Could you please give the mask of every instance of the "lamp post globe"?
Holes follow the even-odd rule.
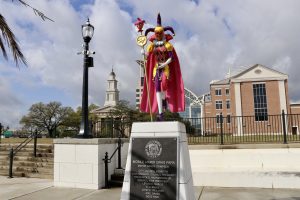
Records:
[[[82,35],[83,39],[85,42],[89,42],[92,38],[94,33],[94,26],[90,24],[89,19],[88,19],[86,23],[87,24],[82,25]]]
[[[82,97],[82,112],[80,128],[79,135],[78,133],[77,137],[82,138],[92,138],[92,134],[90,133],[89,126],[89,121],[88,117],[89,113],[88,108],[88,69],[89,67],[93,67],[93,57],[90,56],[91,52],[89,50],[89,43],[91,40],[93,36],[94,32],[94,26],[90,25],[89,18],[86,23],[82,26],[82,35],[84,42],[83,48],[84,48],[82,52],[84,58],[83,69],[83,76]]]

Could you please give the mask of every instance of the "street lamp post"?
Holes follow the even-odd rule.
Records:
[[[89,67],[93,67],[93,57],[90,56],[96,53],[94,52],[89,51],[89,43],[91,40],[93,36],[94,30],[94,26],[91,25],[88,18],[86,24],[82,25],[82,36],[84,41],[82,55],[83,53],[84,58],[83,71],[83,77],[82,98],[82,113],[80,129],[79,133],[77,136],[81,138],[91,138],[92,136],[90,132],[89,132],[88,105],[88,69]]]

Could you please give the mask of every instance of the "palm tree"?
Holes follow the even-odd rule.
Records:
[[[16,38],[14,34],[6,22],[5,18],[0,14],[0,30],[2,33],[2,35],[0,35],[0,48],[2,52],[4,58],[7,60],[8,58],[5,46],[5,44],[10,48],[13,56],[14,61],[17,67],[18,65],[19,67],[19,62],[21,62],[27,66],[27,61],[20,48]],[[31,6],[24,1],[22,0],[18,0],[18,2],[24,5],[33,9],[34,13],[40,17],[44,20],[47,20],[54,21],[43,14],[43,13],[36,9]]]

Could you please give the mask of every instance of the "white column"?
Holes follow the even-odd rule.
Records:
[[[279,82],[278,80],[279,91],[280,107],[280,113],[283,109],[285,113],[287,113],[286,106],[287,102],[286,100],[286,96],[285,87],[284,80],[280,80]]]
[[[236,112],[236,116],[242,116],[242,112],[241,99],[240,87],[240,83],[234,83],[235,99]],[[243,133],[242,126],[242,122],[240,118],[237,118],[238,131],[238,135],[241,135]]]

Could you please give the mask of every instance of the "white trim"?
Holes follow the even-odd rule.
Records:
[[[216,85],[209,85],[213,88],[222,88],[230,86],[229,84],[220,84]]]
[[[252,85],[262,84],[266,84],[265,80],[264,82],[252,82]]]
[[[274,80],[283,81],[288,79],[288,76],[280,76],[282,77],[277,77],[261,78],[247,78],[247,79],[245,78],[241,79],[237,78],[235,79],[231,79],[231,82],[237,83],[244,82],[259,81],[267,81]]]
[[[294,108],[299,109],[300,107],[300,106],[296,105],[297,106],[291,105],[290,104],[291,109]]]

